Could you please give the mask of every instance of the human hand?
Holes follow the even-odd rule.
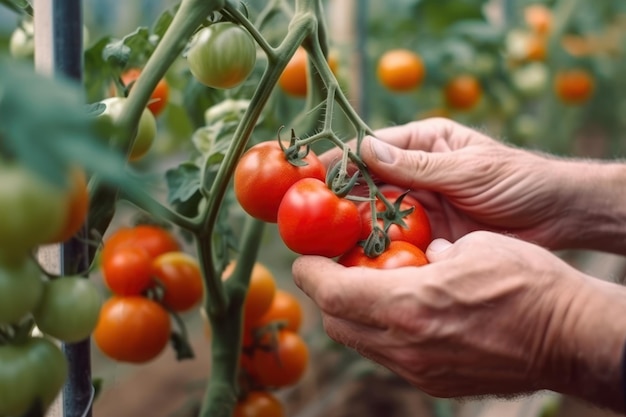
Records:
[[[486,230],[509,233],[555,250],[566,244],[565,231],[571,230],[563,213],[570,209],[573,180],[572,165],[563,160],[515,148],[496,141],[476,131],[447,119],[429,119],[410,124],[378,130],[376,134],[377,139],[365,137],[360,149],[363,160],[378,181],[411,191],[427,210],[435,237],[441,237],[453,241],[471,231]],[[338,150],[333,150],[321,156],[327,165],[336,160]]]
[[[626,298],[623,291],[617,297],[615,288],[603,288],[604,283],[582,274],[549,252],[535,245],[502,235],[488,232],[473,232],[451,244],[441,239],[435,240],[426,252],[431,264],[415,268],[380,270],[357,267],[345,268],[326,257],[302,256],[292,265],[295,282],[321,309],[324,327],[330,337],[395,372],[428,394],[439,397],[461,397],[481,395],[505,395],[547,389],[579,396],[602,405],[618,407],[622,399],[619,366],[626,329],[605,318],[617,312],[607,310],[607,304],[626,313]]]

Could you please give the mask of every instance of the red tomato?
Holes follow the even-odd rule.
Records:
[[[275,223],[277,219],[277,211],[284,194],[298,180],[309,177],[321,180],[325,180],[325,167],[314,153],[310,152],[303,160],[307,165],[303,166],[294,166],[287,160],[283,151],[277,141],[266,141],[253,146],[243,155],[236,167],[234,175],[234,189],[236,197],[244,210],[250,215],[263,221]]]
[[[284,412],[283,407],[279,400],[272,394],[266,391],[251,391],[242,399],[238,402],[233,411],[233,417],[284,417]]]
[[[303,312],[299,300],[293,295],[286,291],[279,289],[277,289],[269,309],[254,323],[254,327],[259,327],[264,326],[272,322],[281,321],[285,323],[284,329],[296,332],[299,330],[302,320]]]
[[[176,312],[182,312],[187,311],[195,306],[202,300],[204,293],[204,286],[201,271],[197,260],[191,256],[182,252],[176,251],[162,254],[153,260],[151,273],[153,278],[157,279],[163,287],[164,290],[162,302],[165,306]]]
[[[402,201],[399,208],[403,211],[414,207],[413,212],[403,218],[406,228],[396,224],[392,224],[387,231],[391,241],[400,240],[405,241],[410,243],[425,251],[432,239],[432,232],[430,222],[424,209],[420,203],[414,198],[407,195]],[[372,222],[371,207],[370,203],[362,203],[359,207],[359,211],[361,215],[362,227],[360,239],[366,240],[372,230]],[[383,190],[382,193],[393,204],[402,193],[399,191]],[[384,211],[386,207],[382,201],[376,200],[376,211],[380,212]],[[384,224],[384,219],[378,219],[378,224],[382,228]]]
[[[357,206],[351,201],[337,196],[329,189],[323,181],[311,178],[305,178],[294,184],[285,194],[279,207],[277,220],[279,233],[286,246],[294,252],[305,255],[319,255],[329,257],[338,256],[355,246],[361,232],[361,221]]]
[[[147,106],[154,116],[158,116],[163,111],[169,100],[169,85],[165,79],[161,79],[157,84],[150,98],[149,103]],[[141,70],[137,68],[131,68],[122,73],[121,80],[126,87],[135,82],[139,77]],[[111,91],[111,96],[115,96],[115,88],[113,85]]]
[[[277,388],[292,385],[299,381],[305,372],[307,368],[309,360],[309,353],[307,345],[301,337],[296,333],[286,330],[280,330],[277,335],[275,345],[271,346],[272,335],[268,334],[266,340],[266,348],[256,348],[252,355],[251,362],[253,369],[252,374],[257,381],[261,386]]]
[[[119,361],[133,363],[145,363],[157,357],[167,346],[171,330],[171,325],[168,313],[161,305],[150,299],[140,296],[123,297],[115,296],[103,303],[99,319],[93,334],[94,341],[99,348],[107,357]]]
[[[150,287],[152,282],[151,273],[151,268],[152,260],[147,251],[137,246],[122,247],[103,260],[102,265],[102,272],[104,280],[109,289],[116,294],[125,296],[132,295],[138,295]]]
[[[391,269],[409,266],[421,266],[429,263],[423,251],[410,243],[402,241],[391,241],[389,246],[382,254],[374,258],[367,257],[362,246],[357,245],[338,259],[338,263],[346,267],[359,266],[378,269]]]
[[[148,252],[149,256],[153,259],[162,254],[168,252],[180,250],[180,246],[170,231],[158,226],[145,224],[132,227],[123,227],[116,230],[108,238],[104,243],[102,254],[102,263],[106,262],[106,259],[120,248],[130,246],[140,247]]]

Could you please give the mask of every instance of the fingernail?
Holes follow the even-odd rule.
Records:
[[[389,145],[375,138],[370,137],[372,149],[376,156],[376,157],[380,162],[389,164],[394,162],[395,159],[393,155]]]
[[[453,245],[450,242],[446,240],[441,238],[437,238],[432,241],[429,246],[428,249],[429,252],[437,253],[445,251],[447,249]]]

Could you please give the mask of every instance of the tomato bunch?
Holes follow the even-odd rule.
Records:
[[[103,353],[114,360],[133,363],[144,363],[157,357],[167,346],[171,333],[170,313],[174,314],[188,311],[199,304],[204,294],[204,285],[199,265],[196,259],[182,250],[174,235],[168,230],[156,225],[141,224],[131,227],[123,227],[118,229],[107,238],[101,253],[101,270],[104,282],[113,294],[104,304],[94,334],[94,341]]]
[[[89,204],[85,172],[76,165],[68,170],[64,185],[55,185],[21,164],[2,161],[0,167],[0,212],[0,311],[0,415],[23,415],[29,412],[43,414],[57,395],[67,377],[68,365],[65,356],[54,341],[73,343],[87,339],[95,327],[101,305],[100,290],[90,281],[81,276],[48,277],[31,254],[40,245],[64,242],[76,234],[85,221]],[[40,335],[33,335],[33,327],[38,326]]]
[[[282,406],[269,391],[286,387],[296,384],[306,372],[309,361],[309,353],[307,345],[299,333],[303,315],[301,304],[294,295],[278,287],[274,275],[263,263],[256,262],[251,273],[249,285],[244,304],[244,311],[242,349],[240,364],[241,377],[247,392],[237,405],[234,415],[250,415],[248,410],[260,407],[275,410],[275,415],[282,416]],[[232,261],[225,270],[222,277],[225,281],[230,277],[236,264]]]

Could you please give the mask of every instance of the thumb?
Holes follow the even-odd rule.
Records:
[[[453,246],[451,242],[441,238],[436,238],[431,242],[426,251],[426,255],[430,263],[436,262],[445,258],[447,254],[446,255],[446,251]]]
[[[456,158],[450,153],[432,153],[419,150],[407,150],[396,147],[374,137],[366,136],[361,146],[361,156],[370,171],[378,178],[386,183],[407,189],[422,188],[438,188],[450,179],[453,173],[450,166]],[[454,175],[459,179],[463,176]]]

